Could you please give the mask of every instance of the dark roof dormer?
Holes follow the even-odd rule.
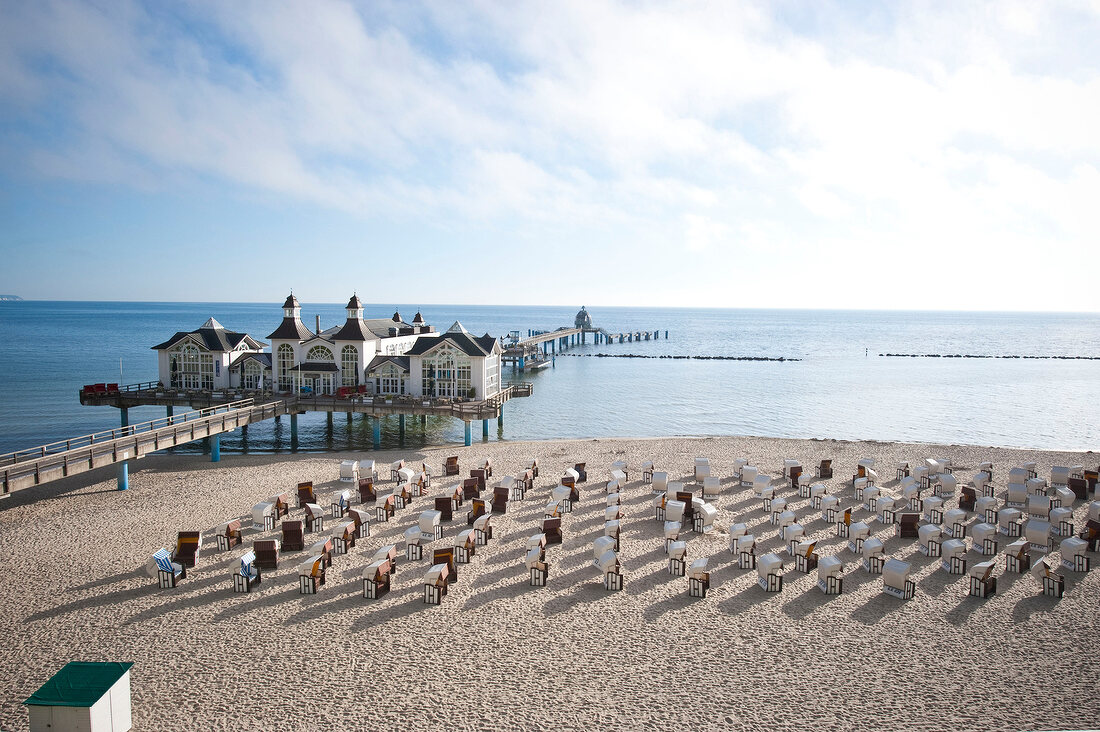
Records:
[[[363,320],[363,308],[361,300],[354,294],[347,304],[347,320],[341,328],[331,335],[332,340],[363,341],[374,339],[373,335]]]
[[[283,305],[284,316],[282,322],[276,330],[268,336],[269,339],[296,340],[300,341],[309,338],[313,335],[302,323],[300,319],[301,311],[300,304],[294,295],[290,294]]]
[[[402,321],[399,311],[395,311],[394,316],[393,314],[392,319],[394,322],[401,323]]]
[[[421,313],[417,311],[412,322],[414,326],[423,325],[425,322]]]

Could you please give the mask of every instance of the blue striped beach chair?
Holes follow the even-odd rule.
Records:
[[[158,582],[160,589],[175,588],[178,580],[186,578],[186,571],[182,564],[173,562],[169,553],[166,549],[162,548],[154,552],[153,559],[157,567]]]
[[[238,572],[233,575],[234,587],[234,592],[250,592],[253,585],[261,583],[261,574],[259,568],[255,566],[256,555],[254,551],[249,550],[240,557],[240,568]]]

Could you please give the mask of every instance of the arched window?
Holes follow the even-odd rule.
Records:
[[[289,344],[281,344],[277,350],[277,359],[276,363],[277,369],[278,386],[279,390],[284,392],[293,390],[293,371],[295,363],[294,348]]]
[[[306,360],[309,361],[333,361],[334,359],[331,350],[323,346],[315,346],[309,350]]]
[[[197,346],[191,343],[184,343],[176,349],[175,364],[171,379],[173,387],[187,389],[213,389],[213,358],[210,354],[201,352]]]
[[[342,386],[357,386],[359,382],[358,355],[358,351],[356,347],[351,345],[345,345],[341,352],[341,360]]]

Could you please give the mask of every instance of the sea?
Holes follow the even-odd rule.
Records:
[[[557,354],[550,369],[523,373],[504,367],[505,380],[532,382],[534,395],[506,403],[502,423],[473,424],[473,441],[736,435],[890,441],[1100,451],[1100,314],[713,309],[590,306],[594,326],[613,332],[656,331],[660,338],[595,346],[591,341]],[[264,341],[281,321],[281,303],[201,303],[0,301],[0,454],[120,426],[118,409],[80,406],[77,394],[83,384],[103,382],[133,383],[158,380],[154,345],[214,317],[228,329],[246,332]],[[458,320],[472,333],[497,335],[572,326],[580,303],[572,307],[434,305],[418,308],[427,322],[442,331]],[[298,451],[371,451],[371,426],[363,416],[311,414],[300,416]],[[463,423],[450,418],[409,419],[402,437],[396,416],[382,419],[382,448],[419,447],[463,442]],[[288,418],[222,436],[222,452],[291,452]],[[324,329],[345,321],[344,304],[303,304],[303,322],[312,329],[319,314]],[[367,304],[365,317],[390,317],[396,308],[410,322],[417,305]],[[130,409],[130,424],[164,417],[164,407]],[[192,444],[174,449],[185,453],[202,449]]]

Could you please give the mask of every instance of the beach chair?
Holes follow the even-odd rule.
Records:
[[[397,498],[393,493],[384,498],[381,502],[377,503],[375,510],[375,520],[381,523],[387,522],[396,515]]]
[[[281,525],[282,533],[282,546],[284,550],[291,551],[299,551],[304,549],[304,539],[303,522],[300,520],[284,520]]]
[[[202,536],[200,531],[180,531],[177,536],[177,540],[174,553],[171,560],[186,567],[194,567],[200,554],[202,542]]]
[[[957,508],[948,510],[944,515],[943,531],[946,536],[957,539],[965,538],[968,525],[967,512]]]
[[[910,477],[916,480],[922,491],[931,489],[931,476],[926,465],[921,464],[912,466],[910,472]]]
[[[1028,496],[1026,504],[1028,519],[1037,518],[1044,520],[1049,520],[1051,508],[1051,499],[1045,495],[1037,495],[1033,494]]]
[[[973,564],[969,570],[970,585],[968,594],[975,597],[986,598],[996,593],[997,579],[992,575],[996,564],[994,560],[989,560]]]
[[[694,518],[694,512],[696,503],[692,493],[688,491],[677,490],[675,494],[675,499],[685,504],[683,516],[683,520],[691,524]]]
[[[967,549],[966,543],[960,539],[948,539],[941,544],[941,569],[949,574],[957,575],[966,574],[967,559],[966,555]]]
[[[901,481],[910,476],[910,463],[907,461],[902,461],[897,464],[896,473],[896,479]]]
[[[684,576],[686,570],[687,554],[687,545],[685,541],[678,540],[670,542],[667,549],[668,561],[668,571],[670,575],[677,576]]]
[[[613,462],[610,467],[610,472],[612,473],[612,477],[615,478],[615,473],[618,472],[622,473],[622,477],[623,483],[621,487],[626,488],[626,483],[629,479],[629,473],[630,471],[628,461],[621,459]]]
[[[304,508],[306,504],[317,502],[314,493],[312,481],[300,482],[297,487],[298,503],[298,508]]]
[[[1065,585],[1064,576],[1051,571],[1050,563],[1048,558],[1044,557],[1035,562],[1031,570],[1031,574],[1042,586],[1042,595],[1057,598],[1061,598],[1064,593]]]
[[[772,501],[775,495],[774,487],[771,484],[771,480],[770,476],[757,474],[754,478],[752,484],[754,495],[756,499],[762,501],[763,510],[767,513],[772,511]]]
[[[997,553],[998,549],[997,529],[995,525],[985,522],[981,522],[976,524],[971,528],[972,548],[984,556],[993,556]]]
[[[1069,488],[1065,486],[1054,488],[1050,494],[1052,509],[1062,507],[1071,508],[1077,497]]]
[[[528,571],[529,581],[529,586],[542,587],[546,586],[548,574],[548,564],[545,560],[545,552],[539,547],[531,548],[529,539],[528,547],[524,560],[525,566]]]
[[[617,552],[608,549],[596,562],[596,566],[603,576],[603,583],[606,590],[611,591],[622,591],[624,583]]]
[[[800,461],[796,460],[785,459],[783,465],[782,476],[785,481],[789,481],[792,489],[797,491],[799,479],[803,471],[803,469]]]
[[[992,496],[979,496],[975,502],[975,511],[979,517],[982,517],[986,523],[997,524],[998,518],[998,502],[996,497]]]
[[[405,467],[405,461],[401,459],[391,463],[390,470],[390,481],[397,482],[401,480],[401,475],[399,471]]]
[[[705,556],[694,560],[687,569],[688,589],[688,593],[690,597],[701,598],[705,598],[710,586],[710,575],[707,569],[708,560]]]
[[[432,554],[432,565],[443,564],[447,566],[449,575],[448,580],[449,585],[458,583],[459,575],[458,568],[455,556],[455,551],[453,547],[444,547],[435,549]]]
[[[615,504],[607,506],[605,508],[604,521],[620,520],[622,513],[622,509],[621,504],[615,502]],[[611,494],[617,496],[619,494]]]
[[[969,512],[975,511],[977,494],[974,488],[970,486],[961,487],[958,507],[963,510]]]
[[[946,473],[941,473],[937,475],[932,488],[933,495],[943,498],[946,500],[954,496],[957,490],[957,481],[953,475]]]
[[[728,527],[729,537],[729,550],[731,554],[736,555],[737,551],[737,540],[741,537],[747,535],[747,524],[743,523],[733,523]]]
[[[1029,546],[1032,551],[1049,552],[1053,550],[1053,539],[1051,535],[1051,527],[1049,522],[1038,519],[1031,519],[1026,524],[1024,530],[1024,536],[1029,541]]]
[[[641,464],[642,478],[643,485],[648,484],[653,482],[654,474],[654,463],[651,461],[645,461]]]
[[[272,539],[256,540],[253,544],[253,549],[256,554],[255,564],[258,568],[274,570],[278,568],[280,544],[278,540]]]
[[[451,476],[456,476],[460,475],[459,457],[455,455],[446,458],[442,465],[442,474],[444,477]]]
[[[423,557],[423,547],[421,544],[421,533],[418,525],[414,525],[406,528],[403,533],[403,537],[405,542],[405,552],[406,560],[411,561],[420,561]]]
[[[595,538],[592,549],[593,557],[592,562],[594,566],[598,567],[600,558],[608,551],[618,551],[614,548],[617,542],[614,538],[604,535]]]
[[[370,514],[366,509],[353,508],[349,510],[348,515],[354,524],[356,540],[369,538],[370,532],[369,526],[370,518]]]
[[[480,492],[478,487],[476,478],[467,478],[462,481],[462,485],[456,488],[456,493],[458,497],[457,505],[461,505],[465,501],[480,497]]]
[[[1089,481],[1084,478],[1079,478],[1071,477],[1067,483],[1067,487],[1074,495],[1078,499],[1085,500],[1088,498],[1089,488]]]
[[[216,540],[220,551],[224,551],[228,550],[232,547],[242,543],[241,527],[241,523],[239,519],[233,519],[219,525],[215,530]]]
[[[378,482],[378,473],[375,460],[371,459],[361,459],[359,462],[359,472],[360,480],[367,478],[369,478],[373,484]]]
[[[373,503],[378,499],[374,485],[374,479],[369,477],[364,477],[359,480],[358,485],[360,500],[361,504]]]
[[[567,468],[564,472],[559,481],[559,485],[567,486],[571,488],[576,486],[579,481],[580,483],[580,475],[574,468]]]
[[[815,471],[815,477],[824,480],[833,478],[832,459],[822,459],[817,467]]]
[[[774,527],[779,525],[778,517],[787,511],[787,499],[780,497],[772,499],[769,510],[770,510],[769,521]]]
[[[815,485],[824,485],[820,483],[815,483],[815,479],[807,472],[799,472],[791,481],[791,489],[797,491],[800,498],[809,498],[810,494],[811,486]]]
[[[1074,535],[1073,509],[1066,507],[1057,507],[1052,509],[1049,515],[1049,520],[1052,527],[1052,534],[1057,537],[1064,538]]]
[[[538,477],[539,473],[539,467],[537,458],[532,458],[529,463],[526,469],[531,471],[533,477]]]
[[[524,471],[516,480],[512,487],[512,494],[511,499],[514,501],[520,501],[525,499],[526,491],[533,489],[533,475],[529,469]]]
[[[843,593],[843,564],[837,556],[827,556],[820,559],[817,566],[818,576],[817,588],[826,595],[838,595]]]
[[[493,530],[490,521],[491,515],[486,513],[474,520],[473,527],[476,544],[480,546],[487,545],[489,541],[493,538]]]
[[[440,605],[443,597],[447,594],[450,577],[449,569],[447,564],[433,564],[424,575],[423,599],[425,604],[434,605]]]
[[[453,543],[455,560],[456,563],[463,564],[468,563],[476,553],[476,549],[477,543],[473,528],[471,528],[460,531],[456,536]]]
[[[404,485],[411,484],[415,484],[417,479],[417,472],[412,467],[404,466],[397,471],[397,482]]]
[[[582,483],[587,482],[586,463],[581,462],[576,464],[573,469],[577,476],[577,482]]]
[[[351,497],[350,491],[344,490],[335,496],[330,505],[330,518],[343,518],[347,511],[350,507]]]
[[[354,521],[348,521],[338,524],[334,529],[332,535],[332,539],[335,555],[344,555],[348,553],[350,549],[354,547],[356,539],[356,527]]]
[[[1028,496],[1035,496],[1046,495],[1048,490],[1048,484],[1046,479],[1038,478],[1029,478],[1025,484],[1026,491]]]
[[[667,500],[664,512],[664,521],[666,524],[671,523],[681,526],[683,525],[685,511],[687,506],[684,501],[676,500]]]
[[[903,510],[906,506],[906,501],[902,498],[886,492],[881,492],[876,500],[876,517],[879,522],[885,525],[893,525],[896,521],[896,515],[899,510]]]
[[[1028,570],[1031,566],[1030,546],[1026,539],[1019,539],[1011,543],[1006,548],[1006,571],[1017,573],[1022,573]]]
[[[1014,508],[1002,508],[998,513],[998,519],[997,524],[999,533],[1011,537],[1021,536],[1023,523],[1022,511]]]
[[[1085,527],[1079,532],[1079,537],[1087,542],[1089,550],[1095,552],[1100,550],[1100,521],[1091,518],[1086,521]]]
[[[253,550],[249,550],[240,557],[240,565],[238,571],[233,574],[233,586],[234,592],[245,593],[250,592],[253,586],[261,582],[261,573],[259,568],[255,565],[256,559],[256,555]]]
[[[403,509],[411,505],[415,494],[415,486],[411,483],[406,482],[398,485],[391,496],[394,500],[394,505],[395,509]]]
[[[827,494],[827,489],[825,483],[816,482],[809,485],[807,489],[811,508],[815,510],[820,509],[823,501]]]
[[[696,483],[702,483],[703,480],[711,475],[711,471],[708,457],[696,457],[694,461],[694,479]]]
[[[179,580],[186,578],[186,568],[181,564],[172,560],[171,554],[165,549],[160,547],[152,556],[151,565],[154,569],[159,588],[164,589],[175,588]]]
[[[836,522],[836,535],[845,538],[849,537],[852,522],[851,519],[852,510],[850,508],[837,515]]]
[[[923,500],[923,517],[926,522],[936,524],[942,524],[944,520],[943,498],[933,496]]]
[[[758,575],[757,585],[766,592],[781,592],[783,584],[783,561],[779,556],[773,553],[768,553],[758,559],[756,567]]]
[[[916,588],[916,583],[909,579],[911,568],[910,564],[901,560],[892,558],[885,561],[881,570],[883,581],[883,593],[906,601],[914,597]]]
[[[275,495],[267,499],[267,502],[274,504],[275,508],[275,515],[276,519],[280,518],[289,514],[290,508],[290,495],[288,491]]]
[[[551,500],[546,505],[544,509],[544,518],[559,518],[562,514],[561,505],[560,501]]]
[[[307,533],[312,533],[324,531],[324,515],[323,511],[319,505],[314,503],[308,503],[304,505],[305,511],[305,529]]]
[[[562,513],[572,513],[574,500],[579,497],[576,486],[560,484],[555,486],[551,493],[551,500],[559,504]]]
[[[671,543],[679,540],[682,524],[680,521],[666,521],[663,525],[664,546],[667,555]]]
[[[325,585],[326,577],[326,563],[323,555],[319,554],[313,556],[298,566],[299,584],[299,594],[316,594],[321,586]]]
[[[486,500],[481,499],[474,499],[472,503],[471,508],[467,515],[467,525],[470,526],[480,517],[486,514],[487,508]]]
[[[941,548],[943,539],[941,527],[933,524],[925,524],[918,527],[918,548],[921,553],[929,557],[939,557],[942,553]]]
[[[821,510],[821,520],[827,523],[836,523],[839,510],[839,497],[832,495],[826,495],[821,498],[820,508]]]
[[[794,554],[796,571],[802,572],[807,574],[818,567],[820,557],[816,554],[815,550],[817,542],[803,539],[797,543]]]
[[[862,554],[865,541],[870,537],[870,527],[866,522],[860,521],[850,525],[847,545],[849,550],[856,554]]]
[[[861,479],[865,479],[865,486],[875,484],[877,480],[877,473],[873,468],[875,461],[873,458],[864,458],[857,461],[856,471],[853,475],[852,481],[854,488],[856,480]],[[860,500],[858,494],[856,500]]]
[[[617,520],[607,520],[604,524],[604,535],[614,539],[615,541],[615,552],[619,551],[620,521],[616,519]]]
[[[359,479],[359,462],[356,460],[345,460],[340,462],[340,469],[339,480],[342,482],[357,482]]]
[[[798,550],[798,545],[804,540],[805,536],[804,528],[801,524],[795,523],[790,523],[783,526],[780,531],[780,538],[787,553],[790,557],[796,557]]]
[[[794,511],[789,510],[785,510],[778,514],[773,513],[773,524],[776,528],[776,533],[778,537],[782,538],[784,529],[788,526],[797,523],[797,517]]]
[[[968,487],[972,488],[974,492],[977,496],[993,496],[993,486],[991,473],[981,470],[972,476],[968,483]]]
[[[917,512],[906,511],[906,512],[896,512],[895,536],[902,539],[913,538],[919,538],[919,533],[918,524],[920,516]]]
[[[756,568],[757,564],[757,559],[755,554],[756,542],[754,535],[746,533],[736,539],[736,551],[738,558],[738,565],[740,569],[747,570]]]
[[[546,545],[561,544],[563,540],[560,516],[553,518],[544,518],[541,523],[541,531],[546,537]]]
[[[668,473],[661,471],[652,472],[650,476],[650,481],[652,492],[662,494],[667,490],[668,480]]]
[[[257,531],[267,531],[274,530],[277,519],[276,508],[276,504],[269,502],[262,502],[255,505],[252,510],[252,528]]]
[[[510,488],[513,481],[509,480],[508,485],[499,485],[495,487],[491,506],[491,511],[494,513],[505,514],[507,510],[507,505],[509,498]]]
[[[740,486],[753,488],[755,485],[758,477],[760,477],[757,469],[755,466],[745,465],[741,467],[740,476]],[[770,485],[770,479],[767,479],[768,484]]]
[[[363,583],[363,597],[369,599],[379,599],[391,589],[391,566],[388,560],[371,561],[365,568],[362,575]]]
[[[1027,501],[1027,487],[1025,482],[1008,482],[1006,489],[1005,505],[1009,507],[1020,508],[1025,508]]]
[[[876,574],[881,573],[884,562],[886,561],[883,543],[880,539],[872,537],[864,540],[862,546],[862,565],[865,571],[872,574]]]
[[[720,482],[718,476],[708,476],[704,478],[702,488],[702,495],[704,499],[717,499],[720,495]]]
[[[434,508],[440,515],[441,521],[449,521],[453,520],[453,512],[454,504],[452,496],[438,496],[434,498]]]
[[[714,528],[714,523],[717,518],[718,512],[714,506],[698,499],[693,499],[693,517],[692,521],[693,529],[696,533],[710,533]]]
[[[323,558],[325,566],[328,567],[332,565],[332,561],[334,550],[334,543],[331,537],[326,536],[321,538],[310,547],[307,551],[309,556],[315,556],[319,555]]]
[[[418,518],[418,524],[421,534],[421,540],[424,542],[429,542],[437,540],[443,537],[444,530],[441,524],[442,516],[442,512],[435,510],[426,510],[421,512]]]
[[[1087,572],[1091,569],[1090,559],[1086,554],[1088,547],[1088,542],[1083,539],[1071,536],[1062,540],[1059,546],[1061,559],[1060,566],[1066,569],[1077,572]]]

